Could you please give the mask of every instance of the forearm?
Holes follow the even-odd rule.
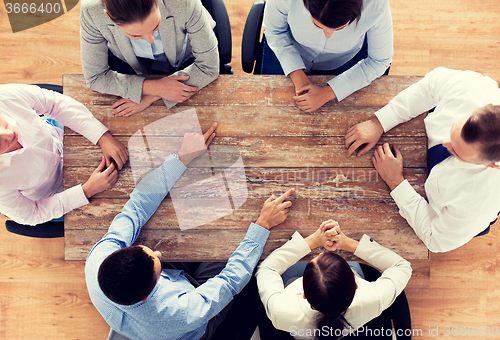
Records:
[[[37,201],[32,200],[27,198],[18,192],[6,194],[2,195],[2,202],[0,202],[0,209],[2,213],[18,223],[34,226],[60,217],[74,209],[78,208],[89,203],[80,184],[59,193],[49,197],[42,198]]]
[[[289,76],[292,81],[294,84],[296,91],[297,91],[302,87],[306,85],[311,84],[311,82],[305,73],[303,69],[299,69],[290,73]]]

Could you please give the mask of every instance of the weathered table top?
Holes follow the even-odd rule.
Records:
[[[399,92],[418,81],[422,77],[394,76],[383,77],[339,103],[330,103],[312,113],[301,112],[292,100],[293,86],[290,80],[282,76],[267,76],[233,75],[220,77],[189,100],[168,111],[160,100],[143,112],[129,117],[112,117],[111,105],[118,97],[98,93],[89,89],[82,75],[63,75],[64,93],[85,104],[94,115],[135,155],[134,165],[166,157],[162,140],[180,140],[181,133],[175,128],[149,143],[157,145],[142,153],[130,149],[134,134],[142,138],[150,125],[168,116],[194,108],[202,130],[206,130],[213,122],[218,122],[217,135],[211,146],[212,160],[218,157],[232,162],[241,154],[246,180],[242,195],[231,191],[231,183],[237,183],[238,172],[226,172],[224,187],[219,190],[208,189],[203,183],[207,169],[195,161],[176,184],[181,188],[194,183],[197,194],[168,196],[150,220],[143,228],[137,242],[163,252],[162,260],[178,261],[182,260],[197,261],[227,260],[244,236],[250,223],[256,220],[265,199],[272,194],[280,194],[290,187],[296,187],[288,219],[282,224],[273,228],[263,253],[264,257],[289,239],[296,229],[305,237],[318,228],[322,221],[328,219],[338,220],[345,234],[358,239],[364,233],[408,259],[428,259],[428,250],[400,215],[386,185],[378,175],[371,161],[373,150],[361,157],[346,158],[343,137],[348,127],[372,117],[375,111],[386,104]],[[65,216],[65,260],[84,260],[92,247],[106,232],[112,220],[121,210],[135,185],[133,172],[137,170],[127,162],[114,187],[91,198],[90,204],[75,210]],[[424,184],[426,177],[426,140],[422,116],[395,128],[383,136],[380,143],[387,141],[394,143],[401,149],[404,159],[404,175],[420,194],[424,195]],[[64,145],[64,188],[86,181],[101,159],[101,149],[66,127]],[[201,192],[209,202],[204,209],[213,210],[213,203],[219,201],[228,204],[231,212],[223,217],[190,229],[182,230],[176,216],[175,204],[195,204]],[[212,161],[208,169],[209,173],[217,174],[225,171]],[[316,76],[312,80],[324,84],[326,77]],[[199,207],[194,209],[194,215],[208,213]],[[346,258],[353,257],[344,252]]]

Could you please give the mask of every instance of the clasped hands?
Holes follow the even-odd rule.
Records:
[[[305,238],[306,243],[308,244],[311,250],[316,249],[314,248],[322,247],[328,250],[349,250],[347,244],[350,239],[341,231],[340,226],[338,222],[330,219],[321,223],[320,227],[312,234]]]

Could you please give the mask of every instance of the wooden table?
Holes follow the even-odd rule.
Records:
[[[322,221],[330,218],[338,221],[347,235],[358,239],[364,233],[408,259],[428,259],[428,250],[400,215],[386,185],[376,172],[371,161],[373,150],[361,157],[345,158],[346,150],[343,137],[348,127],[372,117],[375,111],[386,104],[399,92],[421,79],[421,77],[395,76],[383,77],[339,103],[330,103],[312,113],[304,113],[296,107],[292,98],[293,86],[290,80],[281,76],[250,76],[244,75],[222,76],[188,101],[169,110],[159,101],[142,113],[128,117],[118,118],[111,116],[111,105],[118,97],[96,93],[88,88],[82,75],[63,75],[64,93],[85,104],[94,115],[126,146],[135,132],[148,125],[172,114],[195,108],[202,129],[206,130],[214,121],[218,122],[217,136],[212,144],[215,147],[232,147],[240,152],[245,168],[248,193],[248,198],[242,206],[223,218],[189,230],[180,230],[170,195],[164,201],[148,223],[143,227],[137,242],[161,251],[163,260],[178,261],[182,260],[199,261],[226,260],[243,238],[250,223],[256,220],[265,199],[272,194],[279,194],[292,186],[297,189],[287,222],[273,228],[263,253],[264,257],[289,239],[296,229],[305,237],[318,228]],[[90,204],[75,210],[65,216],[65,260],[85,260],[90,249],[106,232],[112,220],[121,210],[135,185],[128,161],[114,187],[92,198]],[[388,141],[397,145],[401,149],[404,159],[404,175],[418,192],[424,196],[427,142],[422,116],[395,128],[383,136],[380,143]],[[101,150],[66,127],[64,145],[64,188],[86,181],[101,159]],[[327,78],[323,76],[312,77],[314,82],[325,83]],[[199,169],[195,166],[185,172],[195,176]],[[350,254],[344,253],[345,258],[353,258]],[[218,193],[214,193],[212,198],[217,199]]]

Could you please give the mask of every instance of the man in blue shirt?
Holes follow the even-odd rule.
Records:
[[[131,194],[121,213],[116,216],[107,233],[92,249],[87,259],[85,271],[88,290],[93,304],[114,331],[130,339],[209,339],[211,334],[204,335],[205,332],[213,332],[215,318],[247,284],[262,253],[263,247],[268,237],[270,228],[286,220],[291,201],[284,200],[295,191],[290,190],[280,197],[271,196],[265,203],[257,222],[251,224],[245,237],[229,259],[224,269],[217,275],[196,288],[191,284],[182,271],[166,269],[161,270],[161,253],[144,246],[132,246],[142,227],[156,210],[168,192],[192,160],[204,152],[215,136],[216,122],[204,135],[192,133],[185,134],[179,154],[170,155],[163,164],[145,177],[137,186]]]

